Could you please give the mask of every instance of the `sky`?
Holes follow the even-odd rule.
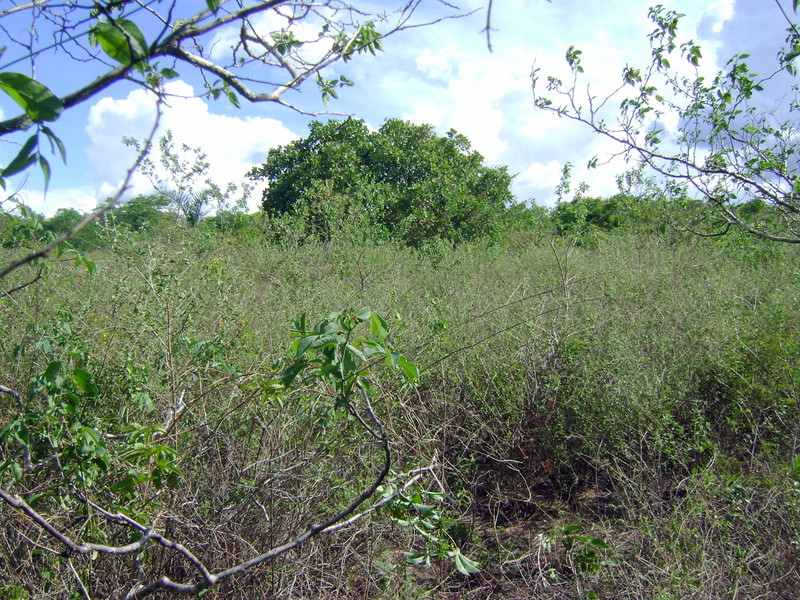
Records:
[[[596,155],[603,161],[617,149],[581,125],[533,107],[530,74],[534,63],[541,73],[567,78],[565,51],[571,46],[581,49],[586,81],[597,96],[617,88],[623,66],[647,66],[650,55],[647,35],[654,27],[647,17],[649,3],[632,0],[551,0],[493,0],[491,50],[487,48],[485,32],[487,0],[463,0],[454,2],[463,8],[479,10],[473,15],[399,33],[385,41],[385,51],[376,56],[362,55],[345,64],[339,62],[327,72],[333,76],[344,74],[356,83],[329,103],[328,110],[362,119],[375,129],[390,117],[431,124],[442,135],[452,128],[467,136],[489,165],[506,166],[514,176],[512,188],[517,201],[552,206],[563,166],[569,161],[573,166],[573,185],[585,181],[592,195],[611,195],[617,191],[616,176],[630,168],[619,159],[589,171],[585,164]],[[120,142],[125,135],[144,139],[152,123],[153,99],[143,90],[123,82],[69,110],[51,126],[67,145],[67,165],[59,165],[53,156],[53,177],[45,195],[39,171],[12,180],[8,188],[34,209],[48,215],[68,206],[86,212],[115,192],[134,155],[133,150]],[[209,175],[218,184],[241,183],[250,168],[263,162],[269,149],[305,136],[311,119],[325,120],[331,116],[307,116],[275,104],[249,104],[243,101],[239,110],[224,100],[210,101],[197,97],[202,87],[189,77],[172,81],[167,91],[185,98],[172,98],[162,117],[162,130],[170,129],[176,141],[204,149],[212,166]],[[786,21],[773,0],[660,0],[662,4],[685,15],[679,28],[680,39],[692,39],[703,48],[702,68],[711,75],[735,53],[749,53],[752,70],[765,74],[775,69],[775,57],[785,37]],[[75,80],[69,69],[78,68],[62,55],[48,63],[42,57],[37,74],[58,94],[69,92]],[[325,109],[313,84],[290,96],[305,111],[318,112]],[[0,145],[0,165],[12,159],[19,137]],[[132,193],[148,193],[152,187],[141,174],[135,178]],[[444,6],[436,0],[427,0],[427,15],[443,14]],[[14,105],[0,97],[0,113],[7,118],[15,115]],[[250,208],[256,210],[261,192],[258,188],[250,199]],[[780,0],[791,16],[791,1]]]

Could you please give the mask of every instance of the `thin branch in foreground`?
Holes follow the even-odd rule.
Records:
[[[159,94],[156,105],[156,116],[151,130],[141,151],[134,162],[128,170],[116,194],[101,207],[85,217],[71,229],[41,248],[17,260],[13,261],[0,272],[0,280],[16,269],[41,258],[45,257],[60,244],[76,236],[80,231],[116,206],[123,196],[130,188],[130,183],[133,176],[150,150],[161,120],[162,112],[161,107],[162,99]]]
[[[35,283],[41,279],[43,275],[44,270],[44,266],[43,264],[39,266],[39,270],[34,278],[27,282],[19,285],[13,288],[2,293],[3,296],[10,296],[14,293],[23,289]]]
[[[3,393],[12,396],[15,400],[21,413],[24,412],[24,406],[20,394],[11,389],[4,386],[0,384],[0,393]]]

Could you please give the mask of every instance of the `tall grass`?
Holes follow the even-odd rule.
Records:
[[[715,240],[620,231],[590,240],[516,235],[504,242],[432,246],[416,251],[386,243],[335,243],[282,246],[195,230],[174,230],[163,236],[119,235],[111,247],[94,253],[100,272],[92,278],[69,265],[58,263],[41,283],[2,301],[3,385],[25,392],[55,354],[92,372],[102,391],[102,402],[143,422],[159,422],[183,395],[192,408],[184,423],[193,450],[180,463],[185,475],[168,512],[176,536],[188,544],[214,518],[214,537],[200,540],[204,557],[245,558],[259,542],[278,540],[342,503],[377,460],[345,424],[325,425],[337,416],[309,398],[282,407],[262,401],[259,383],[287,348],[289,323],[304,312],[314,321],[337,309],[370,306],[387,319],[398,344],[423,370],[420,387],[408,391],[390,371],[381,375],[382,400],[377,409],[388,421],[398,471],[435,463],[437,468],[425,485],[444,492],[449,536],[465,553],[481,561],[482,572],[467,579],[442,561],[429,570],[404,563],[402,551],[418,549],[425,540],[379,515],[221,588],[217,597],[458,598],[479,597],[740,598],[789,598],[800,586],[797,565],[800,530],[799,390],[800,275],[796,249],[742,238]],[[0,599],[30,597],[41,568],[55,568],[8,536],[0,547]],[[89,562],[81,566],[101,597],[128,576]],[[140,556],[146,570],[180,570],[166,555]],[[66,571],[52,578],[50,597],[66,597],[74,582]],[[19,516],[2,506],[0,520],[4,529],[30,535]],[[250,387],[232,384],[232,373],[252,375]]]

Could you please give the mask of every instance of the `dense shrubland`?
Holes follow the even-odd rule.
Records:
[[[609,199],[580,199],[551,211],[513,207],[500,217],[493,237],[454,246],[443,239],[415,250],[389,239],[355,239],[345,229],[334,236],[275,240],[290,223],[258,215],[218,215],[191,229],[151,214],[140,228],[111,216],[86,232],[82,250],[98,269],[94,276],[70,263],[51,262],[43,280],[2,299],[5,387],[19,392],[22,412],[7,394],[2,405],[3,423],[23,422],[41,427],[37,444],[60,444],[66,459],[24,474],[14,487],[74,538],[111,545],[131,542],[130,529],[111,523],[66,493],[64,480],[160,531],[218,569],[286,540],[349,502],[381,467],[380,451],[325,387],[280,388],[300,314],[310,327],[335,309],[372,307],[396,345],[420,371],[419,385],[408,387],[403,369],[372,369],[368,386],[392,446],[392,477],[421,475],[404,494],[353,524],[218,585],[219,598],[279,597],[545,597],[718,598],[734,595],[790,598],[799,581],[798,359],[797,250],[739,234],[706,240],[659,225],[661,203],[620,196]],[[53,555],[33,524],[4,508],[3,597],[80,597],[79,577],[93,597],[114,597],[156,573],[184,581],[190,566],[180,554],[152,546],[132,555]],[[20,432],[3,430],[3,457],[19,459]],[[5,279],[10,289],[34,274],[21,269]],[[64,214],[42,221],[44,231]],[[6,261],[22,249],[5,248]]]
[[[270,182],[259,215],[243,214],[248,187],[189,186],[209,169],[201,149],[184,162],[167,134],[161,141],[161,173],[148,156],[158,119],[133,166],[149,174],[157,192],[116,206],[128,182],[91,216],[67,208],[46,219],[10,198],[0,201],[0,346],[5,367],[0,384],[0,598],[137,598],[177,593],[234,598],[648,598],[795,597],[799,587],[800,501],[797,260],[797,238],[798,199],[792,100],[778,124],[752,100],[763,84],[738,54],[713,81],[681,76],[670,63],[674,53],[698,67],[702,52],[692,41],[677,45],[678,13],[655,7],[651,66],[624,68],[620,119],[614,124],[576,101],[582,51],[568,49],[569,82],[534,72],[535,103],[620,142],[623,151],[663,177],[655,183],[636,170],[620,178],[619,195],[593,198],[582,185],[571,199],[567,164],[554,210],[512,203],[506,168],[488,166],[457,131],[438,137],[431,128],[389,119],[376,133],[357,120],[314,123],[308,138],[274,151],[249,176]],[[0,181],[38,165],[48,183],[51,169],[40,140],[64,159],[65,146],[49,126],[64,110],[118,80],[133,79],[160,96],[162,81],[180,75],[154,60],[170,55],[178,66],[222,77],[206,86],[207,96],[283,103],[281,94],[313,76],[326,102],[351,81],[322,77],[324,66],[382,49],[382,38],[410,26],[416,2],[392,14],[368,15],[347,2],[242,4],[230,14],[209,0],[205,9],[148,42],[125,1],[75,5],[56,20],[46,3],[0,10],[0,19],[35,8],[63,36],[75,18],[89,26],[88,40],[119,65],[62,99],[28,75],[3,71],[0,86],[23,111],[0,125],[0,135],[36,129],[0,173]],[[241,23],[241,43],[256,42],[268,51],[237,62],[241,76],[193,54],[202,39],[232,20]],[[331,48],[313,63],[292,31],[312,12],[325,23],[317,39]],[[680,117],[676,154],[664,154],[656,118],[667,111]],[[251,16],[284,10],[289,30],[259,32]],[[777,68],[793,71],[799,40],[793,25]],[[255,65],[288,77],[283,84],[247,76]],[[78,35],[55,44],[86,51]],[[147,16],[172,24],[174,1],[166,14]]]

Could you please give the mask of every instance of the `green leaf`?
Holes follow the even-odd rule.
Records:
[[[11,463],[11,467],[14,479],[18,484],[22,480],[23,472],[21,467],[17,462]]]
[[[8,437],[10,432],[17,426],[18,421],[12,421],[0,430],[0,444]]]
[[[464,575],[469,575],[477,573],[480,571],[478,563],[463,555],[459,550],[454,550],[452,556],[457,570]]]
[[[95,262],[84,255],[80,255],[76,260],[76,265],[82,264],[86,269],[89,275],[95,275],[97,268]]]
[[[25,112],[30,119],[36,122],[56,120],[63,110],[63,103],[47,87],[24,74],[3,71],[0,75],[0,88],[10,96]]]
[[[23,171],[36,161],[36,154],[32,154],[38,143],[38,135],[32,135],[26,142],[20,150],[15,158],[11,162],[2,172],[2,177],[7,177]]]
[[[70,391],[64,392],[64,398],[66,402],[64,406],[66,412],[73,415],[77,413],[77,410],[81,402],[79,397],[74,393]]]
[[[305,361],[297,361],[286,369],[283,374],[281,378],[282,384],[286,386],[291,385],[297,375],[304,369],[306,365]]]
[[[242,107],[241,106],[241,105],[237,95],[236,96],[235,92],[229,90],[227,93],[227,97],[231,104],[233,104],[237,109]]]
[[[347,350],[361,360],[361,361],[366,362],[367,359],[365,355],[357,348],[347,343],[346,348]]]
[[[315,336],[310,347],[313,349],[317,349],[322,348],[329,345],[333,345],[337,344],[344,343],[345,339],[341,336],[337,334],[332,335],[327,335]]]
[[[410,384],[414,385],[418,382],[419,378],[419,371],[417,365],[404,357],[400,357],[396,364],[402,369],[405,374],[407,379]]]
[[[38,158],[40,167],[42,171],[44,179],[44,189],[46,193],[49,185],[51,174],[51,170],[48,160],[43,156],[39,155]]]
[[[310,347],[312,343],[316,340],[318,336],[309,336],[300,340],[297,345],[296,352],[296,357],[302,356]]]
[[[95,396],[99,390],[97,386],[94,382],[91,374],[84,370],[76,367],[73,371],[72,379],[77,388],[84,393],[90,396]]]
[[[418,503],[412,503],[412,506],[418,511],[421,516],[425,518],[429,518],[434,516],[436,512],[436,507],[433,505],[429,505]]]
[[[421,553],[406,553],[406,562],[409,564],[419,565],[420,564],[425,564],[427,567],[430,563],[429,554],[420,552]]]
[[[219,8],[220,2],[220,0],[206,0],[206,4],[209,10],[216,14]]]
[[[63,162],[66,163],[66,152],[65,147],[63,143],[52,131],[49,127],[45,126],[41,126],[41,132],[45,134],[48,138],[51,144],[51,151],[54,151],[54,147],[57,148],[61,157]]]
[[[379,315],[375,313],[371,313],[370,317],[370,335],[376,338],[382,342],[388,337],[388,325],[384,319]]]
[[[56,378],[60,372],[62,366],[59,361],[52,361],[47,367],[45,371],[44,376],[45,380],[52,383]]]
[[[589,540],[590,544],[598,548],[604,549],[608,549],[609,545],[603,540],[598,538],[593,538]]]
[[[179,73],[173,69],[169,68],[164,68],[160,70],[161,76],[166,79],[173,79],[178,77]]]
[[[91,30],[97,43],[109,57],[123,64],[130,64],[138,60],[134,67],[141,72],[145,71],[143,61],[147,57],[148,47],[143,34],[136,24],[126,19],[118,19],[113,22],[107,21],[100,21]]]

